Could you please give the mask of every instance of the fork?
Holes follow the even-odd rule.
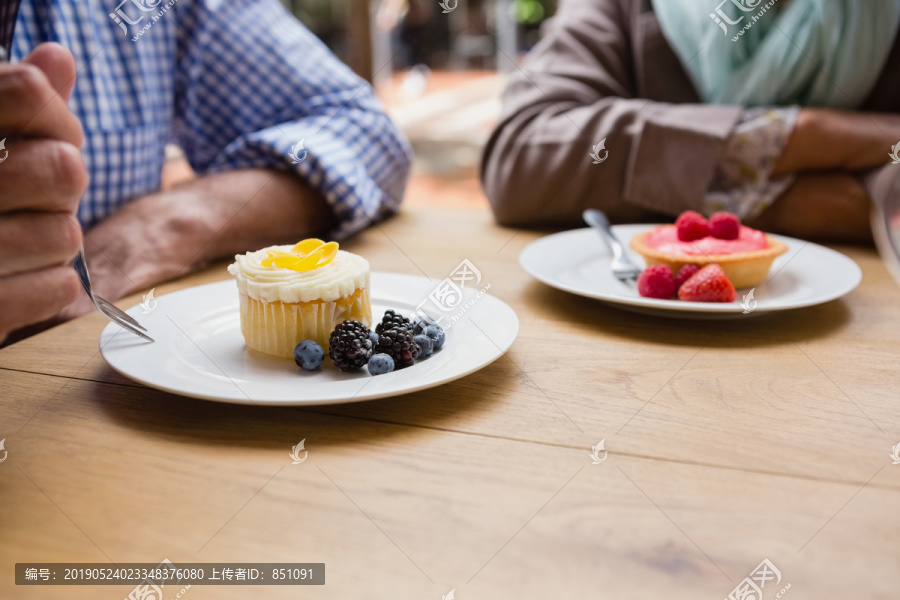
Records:
[[[89,274],[87,268],[83,244],[74,263],[74,267],[79,276],[82,285],[97,310],[111,321],[128,330],[142,338],[152,342],[156,341],[145,333],[146,329],[138,323],[135,319],[106,300],[93,292]]]
[[[625,252],[624,247],[612,231],[608,218],[602,211],[594,209],[586,209],[583,214],[583,218],[586,223],[599,232],[604,240],[613,252],[613,258],[611,262],[611,271],[616,278],[624,283],[635,283],[642,270],[632,262]]]

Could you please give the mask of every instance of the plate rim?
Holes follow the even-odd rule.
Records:
[[[187,391],[128,372],[106,354],[112,351],[105,348],[112,339],[120,333],[127,333],[111,321],[103,329],[98,339],[99,352],[108,366],[125,378],[149,388],[184,397],[222,403],[243,405],[295,407],[306,407],[348,404],[401,396],[444,385],[470,375],[488,366],[506,354],[518,338],[521,327],[521,322],[515,310],[504,301],[486,292],[480,297],[479,302],[486,296],[490,298],[488,302],[498,303],[494,306],[507,312],[512,327],[506,345],[499,344],[491,337],[484,334],[492,345],[498,349],[487,360],[437,380],[424,380],[421,384],[396,390],[387,390],[367,395],[357,393],[350,397],[332,397],[301,400],[293,399],[256,399],[225,396]],[[157,301],[169,295],[188,293],[199,288],[233,285],[233,280],[228,279],[182,288],[157,297]],[[411,274],[376,271],[371,273],[375,277],[383,276],[409,278],[424,284],[429,278]],[[142,305],[137,304],[124,311],[130,314]],[[474,289],[466,288],[463,293],[478,293]],[[378,302],[376,292],[371,295],[373,302]],[[140,318],[140,313],[131,315]],[[370,376],[365,377],[367,381],[374,376]]]
[[[699,315],[743,315],[743,310],[740,304],[729,303],[725,304],[690,302],[635,297],[627,298],[593,294],[552,279],[537,271],[528,263],[527,256],[555,238],[589,236],[594,230],[588,226],[549,234],[531,242],[519,254],[519,264],[528,274],[545,285],[575,295],[613,304],[654,310],[661,315],[667,313],[695,313]],[[850,293],[858,287],[862,280],[862,270],[853,259],[840,252],[813,242],[776,234],[769,234],[792,249],[799,245],[798,253],[808,246],[812,246],[835,256],[839,260],[843,260],[854,272],[853,281],[823,296],[796,302],[790,304],[757,306],[751,314],[763,314],[810,307],[836,300]],[[611,227],[626,246],[632,237],[662,224],[631,223],[615,225]],[[620,234],[627,228],[642,228],[626,239]]]

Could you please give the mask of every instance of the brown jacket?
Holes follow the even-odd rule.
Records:
[[[697,208],[711,183],[723,146],[743,108],[702,104],[689,76],[663,36],[649,0],[562,0],[557,16],[552,20],[544,38],[513,73],[503,97],[503,111],[500,123],[488,142],[482,164],[482,180],[497,221],[510,225],[567,225],[579,221],[582,210],[589,207],[602,208],[615,220],[640,220]],[[863,110],[900,113],[900,43],[895,42],[885,69]],[[595,165],[588,153],[603,138],[609,154],[603,163]]]

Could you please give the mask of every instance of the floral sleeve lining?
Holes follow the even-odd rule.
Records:
[[[794,175],[771,177],[771,173],[780,157],[797,120],[799,107],[781,108],[753,108],[745,110],[726,143],[712,183],[703,201],[703,212],[709,214],[719,211],[729,211],[744,219],[752,218],[760,214],[791,186],[795,179]]]

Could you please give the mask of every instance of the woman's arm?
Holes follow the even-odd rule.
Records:
[[[856,112],[809,108],[800,110],[795,127],[781,156],[773,171],[772,176],[803,171],[832,170],[861,171],[875,168],[890,162],[889,155],[891,147],[900,141],[900,115],[877,113]]]
[[[646,215],[646,209],[672,215],[688,209],[702,210],[727,142],[744,110],[740,108],[697,104],[687,97],[682,104],[667,104],[638,98],[631,48],[629,3],[612,0],[585,0],[564,4],[547,35],[512,76],[504,97],[503,116],[486,149],[482,165],[482,180],[498,222],[510,225],[570,225],[578,221],[584,208],[597,207],[607,211],[614,220],[634,220]],[[796,126],[770,176],[807,173],[788,190],[785,201],[777,201],[764,220],[774,229],[789,232],[805,231],[803,210],[820,210],[834,201],[815,202],[821,193],[832,199],[836,190],[856,193],[851,205],[857,208],[854,219],[824,225],[819,237],[863,238],[859,218],[867,209],[867,195],[854,173],[886,164],[891,146],[900,140],[900,115],[802,108]],[[656,89],[681,89],[686,75],[674,56],[671,64],[653,64]],[[594,165],[589,155],[592,146],[604,139],[609,156],[602,164]],[[649,19],[644,32],[647,39],[659,33]],[[834,172],[816,176],[815,171]]]
[[[745,224],[762,230],[801,238],[828,242],[865,243],[871,242],[872,236],[869,222],[871,207],[870,195],[858,175],[848,172],[834,172],[806,173],[799,175],[791,187],[757,218],[750,220]]]
[[[651,211],[673,214],[698,207],[712,180],[722,148],[742,112],[742,107],[711,106],[691,103],[690,93],[685,93],[684,104],[658,103],[639,97],[635,82],[630,35],[630,16],[623,7],[631,3],[612,0],[582,0],[563,4],[544,38],[512,75],[503,99],[503,115],[486,148],[482,166],[482,180],[497,221],[508,225],[569,224],[578,221],[584,207],[602,208],[617,220],[637,219]],[[673,53],[671,66],[654,64],[652,68],[674,81],[684,81],[685,75]],[[609,153],[604,163],[593,164],[591,148],[603,140]],[[691,90],[689,83],[674,88]],[[664,43],[658,30],[654,34]]]

